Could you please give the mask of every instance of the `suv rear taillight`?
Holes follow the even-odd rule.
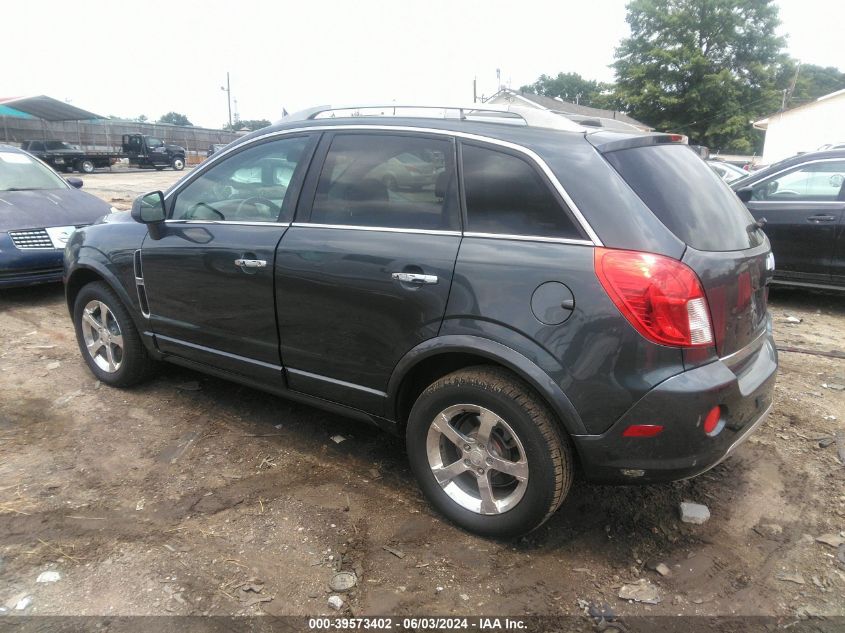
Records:
[[[639,333],[649,340],[661,344],[676,347],[705,347],[713,344],[713,336],[707,300],[697,275],[685,264],[665,256],[640,252],[601,248],[597,247],[595,251],[594,264],[596,274],[603,287],[618,308]]]

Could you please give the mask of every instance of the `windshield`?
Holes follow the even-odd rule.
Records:
[[[45,143],[46,149],[51,150],[74,150],[78,149],[77,147],[68,143],[60,141],[46,141]]]
[[[0,151],[0,191],[42,190],[57,189],[63,189],[67,187],[66,182],[51,170],[38,161],[23,153]]]

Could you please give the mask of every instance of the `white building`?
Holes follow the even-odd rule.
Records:
[[[818,150],[822,145],[845,143],[845,90],[840,90],[789,110],[777,113],[753,123],[754,127],[765,131],[765,141],[762,160],[762,164],[769,164],[799,153]]]

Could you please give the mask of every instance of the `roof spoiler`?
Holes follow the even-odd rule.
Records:
[[[650,134],[635,136],[599,132],[594,134],[587,134],[588,141],[601,152],[604,153],[640,147],[669,144],[683,144],[688,145],[689,140],[687,136],[673,133],[663,134]]]

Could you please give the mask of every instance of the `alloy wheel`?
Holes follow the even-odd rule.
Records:
[[[97,300],[91,300],[85,306],[82,313],[81,328],[86,348],[94,363],[102,370],[109,373],[117,372],[122,365],[124,350],[124,343],[122,333],[114,314],[104,302]]]
[[[483,515],[501,514],[515,507],[523,497],[528,485],[529,467],[524,447],[511,426],[499,415],[481,406],[469,404],[457,404],[441,411],[430,424],[425,445],[429,467],[437,482],[448,496],[464,509]]]

